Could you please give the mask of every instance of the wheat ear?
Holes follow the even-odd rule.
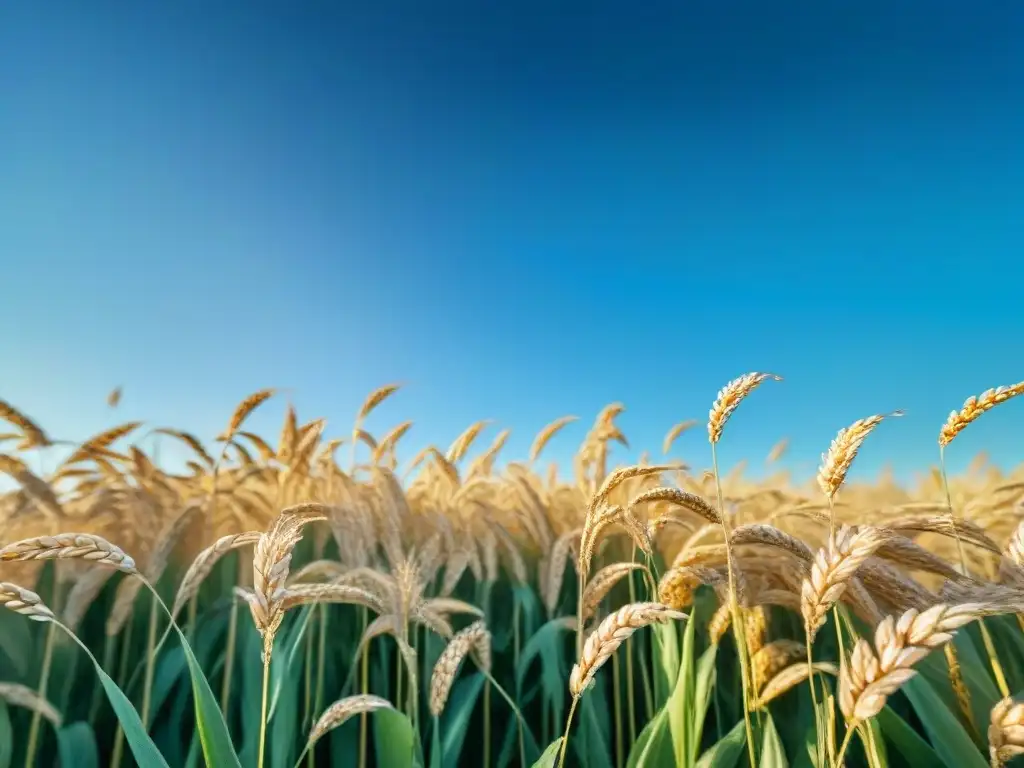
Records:
[[[808,576],[803,583],[801,593],[801,610],[809,638],[812,642],[818,630],[825,622],[826,614],[831,607],[837,603],[858,570],[887,540],[886,532],[869,526],[857,530],[844,525],[835,535],[830,537],[828,548],[820,549],[813,562]]]
[[[472,652],[476,653],[478,665],[485,671],[489,671],[491,660],[491,636],[483,621],[477,621],[454,635],[438,659],[434,667],[431,680],[429,707],[431,714],[436,717],[440,715],[446,704],[457,673],[465,657]]]
[[[1010,760],[1024,753],[1024,702],[1018,701],[1011,697],[1006,697],[997,703],[991,711],[990,724],[988,731],[991,764],[992,768],[1001,768]]]
[[[360,694],[351,696],[338,700],[325,710],[310,732],[308,740],[307,749],[312,747],[316,742],[333,729],[338,727],[355,715],[372,712],[383,709],[395,709],[389,700],[370,694]]]
[[[665,623],[671,620],[687,618],[687,614],[672,609],[659,603],[648,602],[627,604],[604,619],[585,641],[581,655],[570,674],[569,691],[574,698],[578,699],[592,682],[596,673],[626,639],[639,629],[655,623]]]
[[[53,612],[43,604],[38,594],[10,582],[0,582],[0,607],[13,611],[26,617],[31,620],[45,622],[55,620]]]
[[[62,717],[53,705],[37,692],[26,686],[16,683],[0,682],[0,699],[4,702],[25,708],[39,715],[51,723],[54,727],[60,729],[62,722]]]
[[[98,565],[105,565],[130,574],[137,573],[135,561],[118,547],[98,536],[84,533],[61,533],[51,536],[42,536],[23,540],[4,546],[0,551],[0,561],[20,561],[54,559],[84,559]]]
[[[842,712],[852,727],[877,714],[885,705],[887,698],[915,675],[914,665],[936,648],[948,642],[959,628],[985,615],[1005,610],[1005,606],[994,607],[984,603],[968,603],[959,605],[938,604],[922,612],[912,608],[902,614],[897,621],[892,615],[887,617],[876,627],[873,650],[870,643],[862,638],[858,639],[848,662],[844,660],[840,672],[839,703]]]

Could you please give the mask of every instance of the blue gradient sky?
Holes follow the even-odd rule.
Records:
[[[538,428],[567,412],[584,418],[551,445],[552,456],[565,462],[600,406],[619,399],[628,407],[620,422],[635,447],[659,451],[663,434],[677,420],[704,416],[719,386],[747,370],[776,370],[787,381],[766,386],[739,409],[722,446],[726,465],[746,457],[756,472],[773,442],[790,437],[789,465],[810,470],[838,428],[871,413],[906,407],[905,419],[882,426],[863,451],[853,476],[868,477],[889,461],[901,477],[936,461],[939,424],[971,393],[1024,378],[1024,140],[1024,7],[1018,2],[786,3],[655,0],[639,4],[529,0],[501,4],[476,2],[118,3],[96,0],[86,3],[5,3],[0,18],[0,253],[6,277],[0,303],[0,393],[62,436],[78,439],[121,418],[138,417],[213,437],[241,396],[263,386],[292,387],[301,418],[325,415],[340,434],[368,390],[395,379],[408,385],[369,424],[377,433],[407,417],[417,421],[406,448],[448,443],[470,421],[487,417],[513,429],[508,455],[523,455]],[[962,467],[983,447],[1004,467],[1023,459],[1024,399],[980,420],[953,445],[950,468]],[[684,436],[679,452],[699,467],[709,462],[705,432]],[[284,403],[278,400],[254,425],[275,435]],[[114,385],[125,386],[123,409],[113,416],[102,401]]]

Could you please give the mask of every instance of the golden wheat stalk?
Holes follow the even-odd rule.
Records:
[[[780,671],[764,685],[755,703],[755,709],[762,709],[769,703],[806,680],[809,672],[808,665],[802,662],[798,662]],[[826,673],[834,676],[838,675],[839,670],[834,664],[826,662],[816,662],[811,665],[815,673]]]
[[[988,733],[991,764],[993,768],[1001,768],[1010,760],[1024,753],[1024,703],[1009,695],[997,703],[991,711]]]
[[[810,641],[825,622],[827,611],[838,602],[861,566],[882,546],[887,537],[885,531],[871,527],[856,529],[844,526],[830,539],[828,548],[820,549],[803,584],[801,592],[801,611]]]
[[[631,562],[620,562],[606,566],[595,573],[586,585],[583,595],[583,612],[582,616],[584,623],[595,614],[602,600],[609,594],[616,584],[633,571],[646,569],[642,564]]]
[[[271,387],[254,392],[239,403],[229,420],[228,427],[222,434],[218,436],[218,440],[227,443],[234,437],[250,414],[274,395],[277,391]]]
[[[464,659],[472,652],[476,654],[478,666],[489,673],[491,661],[490,651],[491,645],[491,636],[483,621],[477,621],[454,635],[438,659],[433,669],[430,688],[429,710],[434,717],[439,716],[445,707],[455,678]]]
[[[848,662],[844,659],[840,672],[839,702],[841,710],[851,728],[880,712],[889,697],[917,673],[912,667],[936,648],[951,640],[959,628],[984,616],[1007,611],[1007,606],[982,603],[965,603],[960,605],[938,604],[922,612],[912,608],[898,618],[887,616],[875,630],[874,647],[862,638],[858,639]]]
[[[38,714],[51,723],[54,727],[59,729],[62,724],[62,717],[53,705],[37,692],[21,684],[5,682],[0,682],[0,701],[27,709]]]
[[[679,620],[687,618],[687,614],[672,609],[659,603],[648,602],[627,604],[604,619],[585,641],[582,652],[570,675],[569,690],[573,698],[579,698],[592,682],[596,673],[626,639],[639,629],[657,623],[665,623],[671,620]]]
[[[697,420],[691,419],[676,423],[666,434],[662,444],[662,449],[663,455],[667,455],[675,442],[683,433],[700,423]]]
[[[325,735],[354,716],[384,709],[395,709],[390,701],[375,695],[367,694],[351,696],[338,700],[325,710],[310,732],[307,748],[310,748]]]
[[[172,609],[172,617],[176,617],[188,602],[195,596],[204,580],[209,576],[217,562],[229,552],[256,543],[262,535],[258,532],[247,532],[238,534],[233,534],[222,537],[199,553],[186,572],[179,586]]]
[[[796,662],[804,660],[806,656],[805,643],[793,640],[776,640],[762,647],[751,654],[752,682],[755,696],[760,696],[768,682],[775,678],[780,672]],[[806,671],[806,664],[801,664],[804,668]]]
[[[326,506],[318,504],[304,504],[282,510],[268,531],[260,536],[256,544],[253,563],[254,586],[249,606],[257,629],[263,640],[263,656],[265,665],[270,657],[275,636],[284,616],[283,600],[285,595],[293,549],[301,538],[301,527],[312,522],[327,519]]]
[[[52,536],[42,536],[18,541],[0,548],[0,562],[57,559],[83,559],[98,565],[105,565],[130,574],[137,574],[135,562],[118,547],[97,535],[81,533],[60,533]]]
[[[24,616],[31,620],[43,622],[52,621],[56,618],[52,611],[42,603],[41,598],[35,593],[10,582],[0,582],[0,607],[7,609]]]
[[[697,588],[702,585],[720,585],[726,580],[723,575],[713,569],[698,565],[672,567],[661,577],[658,587],[658,598],[661,603],[675,610],[681,610],[691,605]]]
[[[751,372],[743,375],[727,383],[718,393],[709,413],[707,425],[710,443],[715,444],[720,440],[725,424],[743,399],[753,392],[760,384],[767,380],[781,381],[783,377],[770,373]]]
[[[945,447],[967,426],[985,412],[1010,399],[1024,393],[1024,381],[1010,386],[1002,386],[987,390],[979,395],[969,397],[959,411],[952,411],[940,430],[939,437],[939,447]]]
[[[18,428],[21,432],[22,441],[17,446],[17,450],[28,450],[33,448],[46,447],[52,444],[50,440],[42,428],[31,419],[8,403],[0,399],[0,418]]]
[[[817,481],[823,493],[831,500],[842,485],[851,466],[861,446],[866,438],[885,418],[902,416],[904,412],[896,410],[888,414],[875,415],[858,420],[839,431],[833,440],[827,453],[822,456],[822,462],[817,477]]]

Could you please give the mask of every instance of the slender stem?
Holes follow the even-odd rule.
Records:
[[[848,726],[836,760],[836,766],[842,767],[843,763],[843,758],[851,740],[852,736],[856,729]]]
[[[52,659],[56,633],[56,627],[52,624],[48,627],[38,691],[40,696],[47,700],[47,690],[52,663]],[[32,768],[35,762],[35,758],[38,742],[41,719],[40,712],[35,710],[32,717],[29,732],[25,764],[26,768]]]
[[[320,712],[323,705],[326,647],[328,620],[329,613],[326,605],[320,604],[319,609],[318,640],[317,667],[318,673],[316,681],[316,685],[314,703],[314,713]]]
[[[131,642],[134,623],[129,617],[124,633],[124,641],[122,645],[122,654],[118,672],[118,685],[123,686],[127,670],[127,665],[131,652]],[[119,720],[118,722],[114,742],[111,761],[111,766],[114,768],[120,767],[123,751],[123,746],[124,732]]]
[[[567,719],[560,749],[558,762],[557,764],[558,768],[563,768],[571,725],[575,710],[580,697],[574,697],[572,701],[569,713]]]
[[[636,740],[636,703],[634,693],[633,648],[632,637],[626,639],[626,697],[629,732],[629,745],[631,749]],[[634,573],[627,573],[629,592],[630,603],[636,603]],[[634,543],[632,550],[634,563],[636,556],[636,547]],[[615,703],[618,704],[618,698]]]
[[[940,445],[940,472],[948,510],[949,520],[956,542],[962,571],[964,576],[970,576],[964,549],[956,523],[955,515],[950,493],[944,455],[944,446]],[[992,639],[982,618],[977,621],[996,682],[1004,699],[1010,695],[1008,685]]]
[[[723,528],[727,561],[729,596],[731,620],[740,665],[744,720],[749,761],[751,768],[756,768],[757,761],[749,710],[749,675],[746,640],[743,626],[741,622],[735,582],[734,566],[731,548],[729,527],[724,504],[717,458],[716,442],[711,443],[716,493],[721,524]]]
[[[526,768],[526,760],[524,738],[524,731],[527,727],[523,716],[519,708],[507,692],[494,678],[488,670],[481,669],[490,685],[504,698],[512,710],[517,720],[520,755],[522,768]]]
[[[230,610],[224,675],[222,683],[221,698],[221,709],[227,719],[228,713],[232,683],[236,639],[237,635],[237,624],[238,600],[233,599]]]
[[[266,717],[268,697],[268,686],[270,674],[270,653],[264,654],[262,692],[261,716],[259,742],[258,761],[258,768],[263,768],[264,763],[267,719]]]
[[[581,657],[584,643],[583,630],[583,596],[585,589],[586,574],[581,569],[578,578],[577,622],[577,643],[576,654],[577,658]]]
[[[93,690],[92,700],[90,705],[89,724],[95,728],[95,721],[99,713],[99,709],[102,699],[102,686],[98,680]],[[106,637],[104,642],[103,661],[101,667],[105,672],[112,666],[117,637]]]
[[[313,638],[312,633],[307,631],[304,637],[304,655],[303,686],[304,690],[303,701],[303,729],[308,730],[312,723],[314,717],[312,695],[313,682],[312,678],[313,672]],[[317,616],[317,607],[311,609],[311,616]]]
[[[623,735],[621,697],[622,699],[620,665],[617,654],[613,654],[612,661],[613,716],[614,722],[614,761],[617,766],[621,763],[623,752]],[[625,651],[629,653],[629,647]]]
[[[814,682],[814,673],[812,653],[812,642],[810,638],[810,634],[809,627],[805,627],[805,636],[808,676],[808,680],[812,701],[814,714],[816,737],[816,742],[818,750],[817,758],[821,762],[822,754],[822,748],[824,741],[821,725],[818,700]]]
[[[361,715],[360,726],[359,759],[359,768],[365,768],[366,763],[368,740],[368,719],[365,713]],[[364,695],[368,693],[369,685],[369,643],[364,643],[360,659],[361,673],[361,683],[360,692]],[[362,610],[362,630],[360,637],[365,633],[368,620],[368,609],[363,605]]]
[[[147,655],[145,666],[143,697],[141,716],[143,726],[148,731],[154,669],[154,655],[153,650],[155,645],[158,615],[157,611],[158,605],[156,599],[152,598],[150,602],[150,609],[147,640]]]
[[[483,747],[484,745],[483,764],[484,768],[490,768],[491,759],[491,685],[488,679],[484,686],[484,697],[483,708],[484,728]]]

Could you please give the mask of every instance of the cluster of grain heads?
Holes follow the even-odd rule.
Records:
[[[858,639],[848,660],[842,661],[838,699],[840,708],[847,721],[848,730],[838,758],[840,762],[854,730],[859,724],[876,715],[882,710],[890,696],[915,675],[914,665],[935,649],[950,641],[958,629],[982,617],[1010,610],[1006,605],[998,603],[966,603],[954,605],[940,603],[922,612],[915,609],[908,610],[897,619],[892,616],[886,617],[875,630],[874,646],[863,638]]]
[[[1000,768],[1013,758],[1024,754],[1024,703],[1012,697],[1006,697],[995,705],[991,711],[990,724],[988,732],[990,759],[992,768]]]

